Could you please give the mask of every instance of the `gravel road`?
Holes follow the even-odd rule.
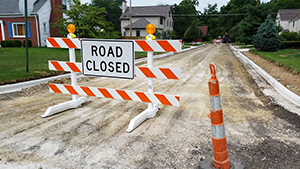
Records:
[[[247,168],[284,168],[299,169],[300,163],[300,117],[286,110],[272,101],[268,97],[264,96],[254,81],[226,44],[210,45],[156,60],[154,62],[154,67],[164,67],[181,68],[182,79],[178,81],[154,79],[154,92],[181,96],[181,107],[161,106],[157,116],[142,123],[137,129],[130,133],[125,132],[131,119],[148,107],[146,103],[89,97],[91,101],[79,108],[70,110],[47,118],[40,117],[48,107],[71,99],[71,95],[66,95],[50,93],[46,84],[37,86],[14,93],[0,95],[0,168],[67,168],[168,168],[197,168],[200,162],[205,158],[212,155],[210,120],[207,116],[210,112],[209,108],[208,81],[210,77],[209,68],[209,63],[214,63],[220,83],[220,88],[229,154],[229,158],[240,162]],[[143,78],[136,78],[132,80],[125,80],[106,78],[85,77],[80,79],[79,85],[143,91],[147,91],[147,80]],[[55,83],[71,84],[69,79],[59,79]],[[145,62],[137,65],[145,66]]]

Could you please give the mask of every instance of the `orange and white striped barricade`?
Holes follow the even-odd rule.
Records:
[[[72,100],[70,101],[59,104],[58,105],[50,106],[41,117],[47,117],[52,115],[69,109],[76,108],[85,103],[89,101],[86,97],[80,97],[79,99],[77,95],[72,95]],[[76,45],[79,45],[80,39],[74,38],[72,38],[71,34],[68,34],[68,38],[61,38],[62,42],[59,41],[60,43],[67,44],[69,49],[69,60],[70,60],[69,64],[71,65],[75,63],[76,61],[75,53]],[[77,73],[76,71],[72,71],[71,74],[71,82],[72,86],[78,85],[77,84]],[[48,39],[47,40],[47,45],[48,47],[50,43]]]
[[[134,43],[134,51],[147,51],[148,61],[148,67],[134,67],[134,73],[135,77],[143,77],[148,78],[148,92],[132,91],[113,89],[99,88],[95,87],[79,86],[75,83],[71,85],[55,84],[49,84],[49,88],[50,92],[77,95],[100,97],[116,99],[136,101],[144,102],[148,103],[148,108],[130,121],[129,128],[125,131],[130,132],[134,129],[146,119],[151,118],[155,116],[158,109],[157,104],[176,106],[180,106],[180,97],[176,95],[175,96],[158,93],[153,93],[153,78],[167,79],[171,79],[178,80],[181,78],[181,69],[177,68],[160,68],[152,67],[153,63],[153,51],[164,52],[181,52],[181,40],[157,40],[153,41],[147,40],[135,40]],[[80,39],[56,38],[47,38],[47,46],[49,47],[58,48],[81,49]],[[82,63],[58,61],[52,61],[48,60],[50,70],[63,71],[75,73],[82,73]],[[61,107],[65,107],[64,103],[62,103],[62,106],[56,106]],[[68,109],[67,106],[64,110]],[[57,110],[55,113],[59,112]]]
[[[213,158],[207,158],[202,162],[200,164],[199,168],[202,169],[212,168],[223,169],[227,169],[234,168],[243,169],[244,167],[239,163],[229,159],[225,132],[225,128],[224,124],[223,117],[219,87],[219,82],[216,76],[216,72],[214,64],[210,64],[210,67],[211,77],[208,82],[209,89],[210,109],[210,113],[208,116],[211,120],[212,139],[213,149]]]

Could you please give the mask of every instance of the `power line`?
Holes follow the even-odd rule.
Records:
[[[247,14],[204,14],[200,15],[192,14],[174,14],[172,15],[176,17],[181,16],[195,16],[199,17],[214,16],[242,16]]]

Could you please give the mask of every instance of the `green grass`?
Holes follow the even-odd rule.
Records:
[[[24,48],[0,48],[0,83],[7,83],[19,81],[22,79],[31,78],[31,79],[37,76],[44,75],[42,76],[48,75],[53,72],[57,73],[56,71],[52,71],[48,69],[48,60],[69,61],[69,53],[68,49],[44,48],[35,48],[28,48],[29,68],[29,73],[26,72],[26,53],[25,55],[26,49]],[[81,57],[80,50],[75,50],[76,60],[77,62],[81,62]],[[136,58],[144,57],[147,56],[147,52],[135,52]],[[158,54],[163,52],[154,52],[154,54]]]
[[[290,69],[292,69],[298,71],[300,74],[300,50],[290,49],[284,49],[286,50],[282,50],[275,52],[263,52],[255,50],[250,50],[252,53],[257,54],[265,58],[267,58],[280,64]]]

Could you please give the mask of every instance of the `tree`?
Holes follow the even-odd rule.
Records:
[[[262,51],[277,51],[281,45],[281,42],[276,29],[275,24],[272,19],[270,15],[269,14],[267,18],[265,21],[258,29],[257,33],[254,37],[253,42],[255,48]]]
[[[256,6],[257,4],[257,0],[230,0],[227,4],[226,6],[222,6],[220,12],[222,14],[232,14],[229,16],[222,16],[220,19],[222,27],[224,32],[229,32],[231,28],[233,28],[237,23],[242,21],[244,18],[244,14],[246,13],[249,6]]]
[[[243,43],[250,44],[253,42],[253,37],[256,33],[258,29],[259,26],[264,22],[264,18],[266,18],[268,14],[272,13],[273,7],[274,9],[274,5],[273,3],[270,3],[266,4],[262,4],[255,6],[248,6],[246,16],[245,14],[245,18],[240,22],[239,32],[241,33],[238,36],[238,37]]]
[[[74,24],[76,28],[75,34],[80,37],[83,38],[116,38],[120,37],[118,32],[115,32],[114,25],[110,22],[106,21],[105,17],[107,13],[105,9],[106,8],[100,8],[93,6],[89,6],[86,4],[82,4],[81,5],[80,0],[67,0],[70,5],[70,10],[60,10],[68,17],[67,19],[62,17],[57,18],[57,22],[56,22],[51,26],[59,28],[59,34],[67,34],[67,30],[66,29],[68,24]],[[100,29],[104,29],[105,33],[100,31]]]
[[[193,21],[198,20],[197,18],[198,12],[195,7],[199,5],[199,1],[197,0],[182,0],[182,2],[178,5],[176,4],[172,6],[172,8],[174,19],[174,28],[173,28],[176,33],[178,38],[182,38],[183,37],[185,32],[190,25],[191,25]]]
[[[276,8],[279,9],[300,9],[300,0],[277,0],[276,4]]]
[[[121,6],[122,4],[122,0],[93,0],[91,5],[99,8],[103,8],[103,6],[106,10],[107,11],[106,20],[113,23],[116,30],[120,30],[121,28],[120,20],[119,17],[121,16],[122,12]]]
[[[194,41],[192,40],[197,39],[202,38],[203,34],[200,28],[194,23],[185,31],[184,36],[184,38],[188,41]]]

